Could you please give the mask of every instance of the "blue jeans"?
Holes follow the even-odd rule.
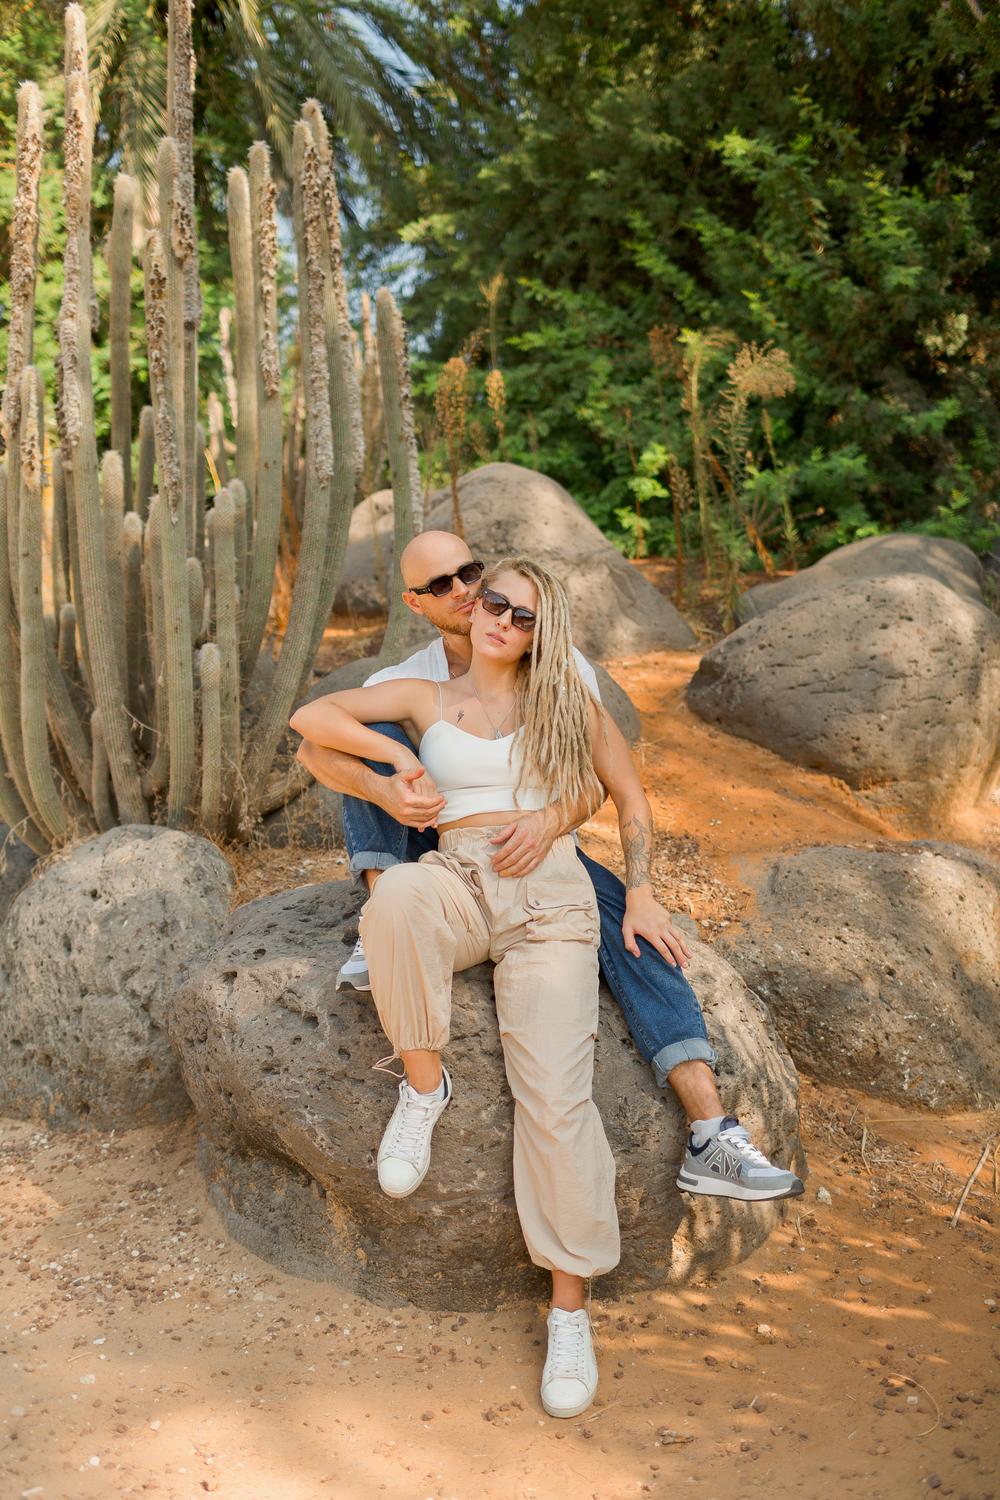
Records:
[[[622,1011],[638,1051],[652,1067],[658,1086],[665,1087],[669,1073],[683,1061],[702,1060],[712,1065],[717,1055],[708,1041],[701,1007],[680,966],[666,962],[642,936],[638,940],[641,957],[635,958],[625,947],[622,926],[625,910],[625,887],[618,877],[579,850],[578,855],[593,881],[601,918],[599,958],[602,976]],[[364,869],[384,870],[398,863],[417,860],[422,854],[437,847],[437,831],[431,827],[421,832],[401,825],[375,804],[347,796],[343,800],[343,827],[352,870],[360,881]],[[411,742],[398,724],[381,723],[368,726],[412,749]],[[393,767],[389,763],[365,762],[380,775],[392,775]]]

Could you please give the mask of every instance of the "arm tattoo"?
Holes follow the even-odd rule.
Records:
[[[625,863],[625,885],[628,890],[650,882],[651,878],[650,868],[653,839],[652,818],[643,821],[637,814],[621,827],[621,834]]]

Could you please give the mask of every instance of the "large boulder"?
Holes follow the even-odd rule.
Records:
[[[738,931],[727,934],[718,945],[749,984],[768,1003],[774,1022],[798,1064],[820,1079],[847,1084],[895,1102],[916,1102],[937,1109],[984,1108],[1000,1100],[1000,864],[960,846],[924,842],[878,850],[830,847],[810,849],[770,861],[749,878],[756,892],[756,909]]]
[[[525,554],[555,572],[567,587],[572,607],[575,643],[587,656],[602,660],[662,649],[686,649],[697,644],[694,633],[674,606],[629,564],[561,485],[542,473],[513,464],[491,463],[460,477],[458,487],[463,521],[470,548],[489,563],[507,554]],[[361,614],[379,613],[386,608],[385,575],[392,562],[391,498],[386,491],[372,498],[382,569],[377,562],[368,500],[355,508],[336,607]],[[425,525],[431,529],[453,529],[450,488],[430,495]]]
[[[30,879],[39,856],[14,835],[7,825],[0,823],[0,920],[5,915],[16,896]]]
[[[50,1127],[110,1129],[172,1119],[191,1109],[164,1026],[164,1008],[176,985],[216,941],[229,912],[233,879],[229,864],[208,840],[160,827],[126,824],[54,857],[16,898],[0,930],[0,1112],[38,1120]]]
[[[983,569],[974,552],[968,546],[952,540],[909,533],[891,533],[886,535],[866,538],[836,549],[811,566],[787,578],[754,586],[741,596],[737,610],[741,621],[751,619],[779,605],[821,588],[834,587],[847,582],[906,573],[928,577],[950,588],[962,598],[978,604],[983,602]]]
[[[990,795],[1000,772],[1000,618],[933,579],[906,573],[896,577],[852,582],[794,599],[743,625],[705,654],[687,689],[687,703],[701,717],[733,734],[770,748],[791,761],[840,777],[877,808],[943,827],[954,810]]]
[[[512,1111],[493,1003],[490,965],[456,976],[448,1064],[455,1081],[455,1100],[435,1130],[433,1168],[418,1193],[401,1201],[387,1198],[378,1188],[376,1149],[395,1102],[395,1084],[371,1066],[389,1051],[370,997],[334,989],[338,970],[357,933],[357,897],[349,882],[332,882],[261,899],[235,910],[216,952],[179,989],[170,1008],[168,1027],[201,1122],[199,1155],[214,1205],[237,1240],[290,1273],[330,1280],[381,1303],[458,1309],[489,1306],[542,1291],[545,1279],[527,1261],[514,1207],[511,1160]],[[603,993],[595,1093],[617,1161],[623,1255],[620,1269],[600,1284],[609,1293],[694,1278],[741,1259],[762,1242],[780,1218],[780,1207],[681,1197],[674,1184],[686,1129],[672,1093],[659,1090],[636,1052],[617,1008]],[[796,1074],[762,1004],[725,961],[694,940],[691,979],[700,995],[720,1059],[720,1084],[727,1107],[743,1116],[760,1145],[781,1161],[803,1163],[798,1136]]]

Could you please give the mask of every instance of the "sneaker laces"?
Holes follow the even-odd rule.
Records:
[[[393,1122],[386,1152],[395,1158],[419,1163],[427,1133],[440,1100],[426,1102],[414,1097],[411,1086],[406,1084],[407,1093],[403,1095],[403,1109]]]
[[[589,1325],[589,1319],[587,1323],[577,1321],[570,1323],[555,1321],[550,1324],[547,1365],[549,1378],[574,1378],[586,1382],[586,1332]]]
[[[745,1127],[741,1125],[735,1125],[719,1132],[718,1138],[731,1146],[754,1165],[767,1167],[771,1165],[769,1160],[751,1141]]]
[[[349,962],[361,961],[365,959],[365,955],[362,938],[359,936],[354,946]]]

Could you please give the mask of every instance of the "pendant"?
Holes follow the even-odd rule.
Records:
[[[503,737],[499,730],[494,730],[494,740],[501,740]]]

